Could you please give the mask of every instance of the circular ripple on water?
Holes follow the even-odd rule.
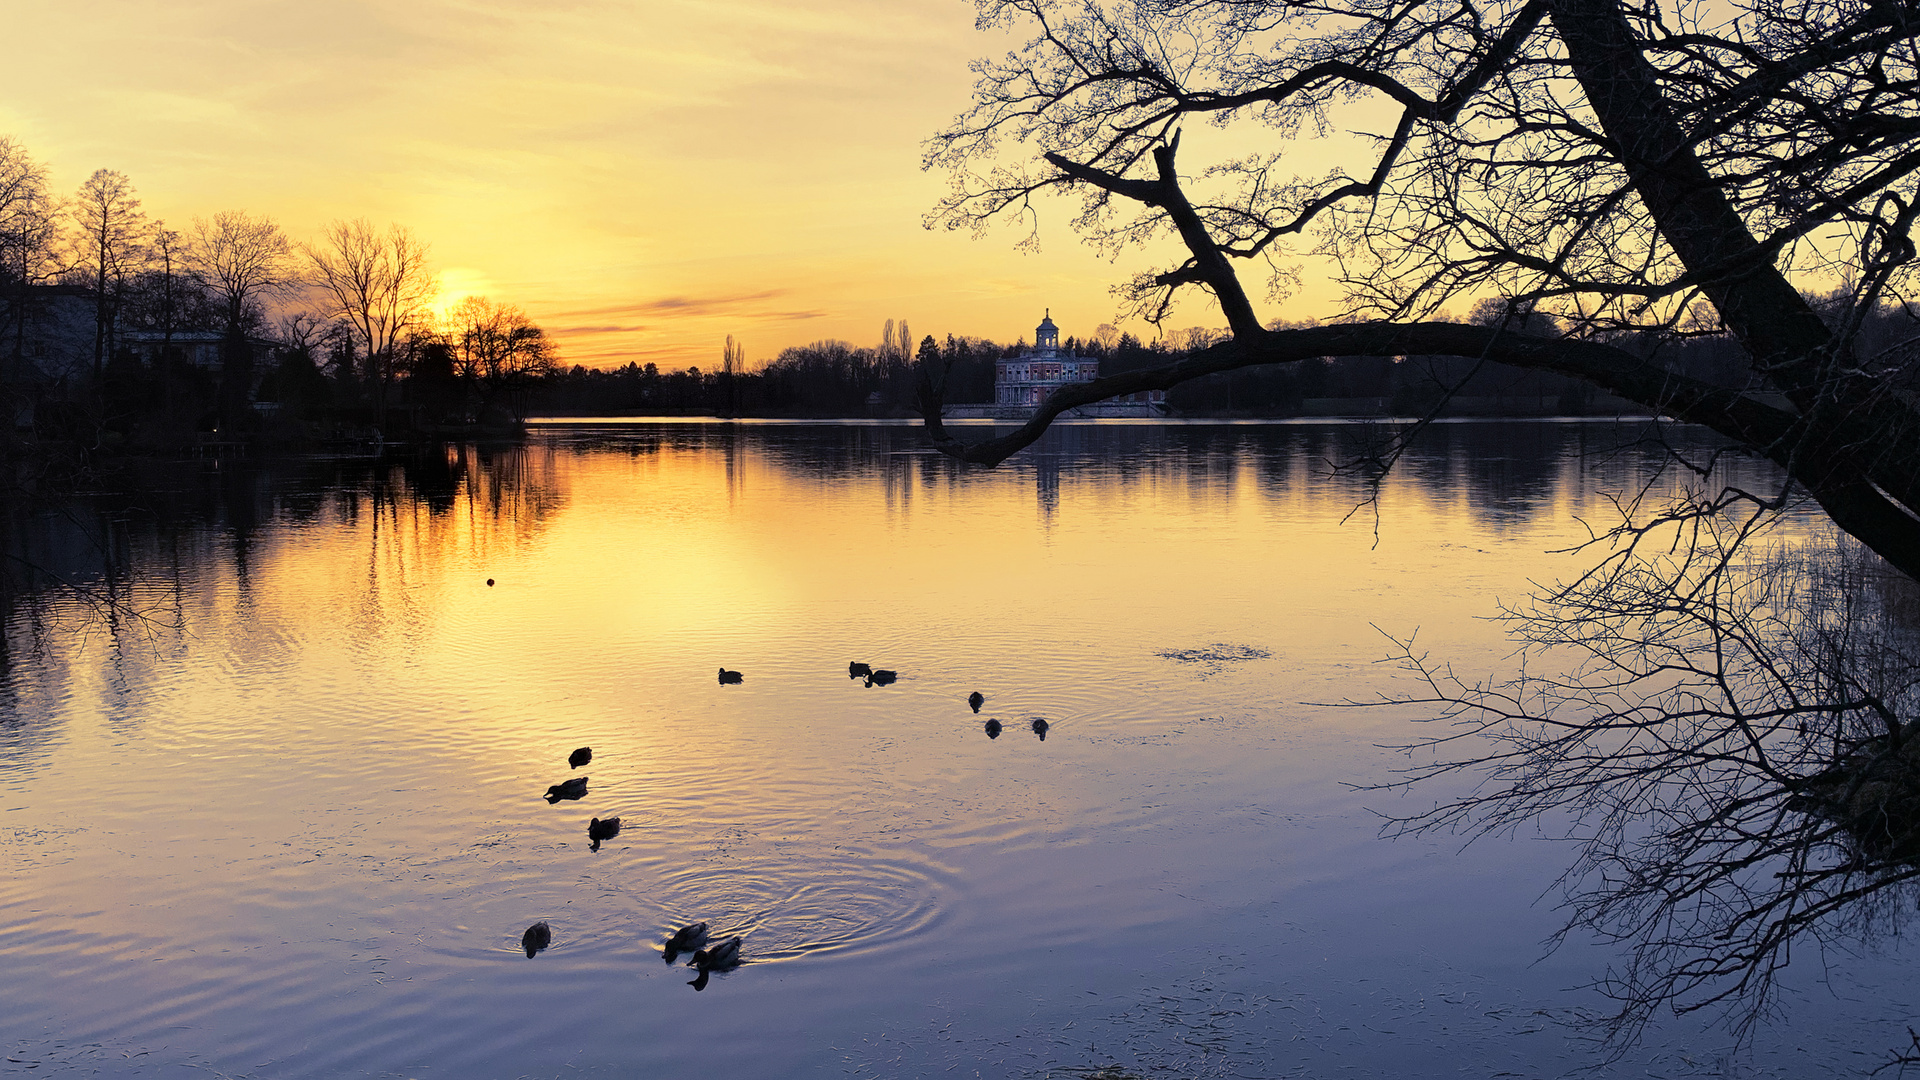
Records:
[[[897,944],[927,933],[949,914],[957,888],[957,874],[937,865],[840,849],[825,857],[772,854],[747,854],[667,873],[659,883],[654,897],[665,911],[708,922],[715,936],[746,935],[745,951],[753,961],[776,961],[826,953],[859,953]]]

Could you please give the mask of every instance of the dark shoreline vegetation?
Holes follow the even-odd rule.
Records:
[[[913,359],[897,348],[860,348],[835,340],[787,349],[765,366],[752,371],[662,371],[653,363],[608,370],[555,366],[483,380],[455,365],[445,344],[428,343],[382,388],[346,373],[340,364],[316,364],[311,348],[270,346],[248,410],[223,424],[219,372],[126,351],[106,364],[98,381],[12,392],[15,427],[4,439],[5,457],[49,475],[99,468],[125,457],[250,453],[362,453],[382,443],[517,436],[528,416],[659,416],[791,419],[915,419],[921,372],[935,368],[945,372],[945,404],[964,408],[992,401],[994,362],[1021,347],[949,335],[943,343],[926,336]],[[1569,376],[1453,357],[1360,357],[1231,370],[1180,384],[1169,393],[1170,415],[1177,418],[1278,419],[1325,417],[1569,417],[1644,414],[1644,409]],[[1636,348],[1686,378],[1739,386],[1747,360],[1736,340],[1710,336]],[[1121,336],[1091,343],[1069,339],[1068,347],[1101,360],[1103,374],[1121,374],[1175,363],[1208,347],[1206,339],[1183,348]],[[1865,336],[1893,338],[1900,326],[1890,312],[1862,329]]]

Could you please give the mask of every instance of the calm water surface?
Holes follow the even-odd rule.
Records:
[[[1564,1023],[1598,1002],[1579,990],[1614,954],[1580,942],[1542,958],[1564,849],[1540,839],[1382,841],[1374,811],[1403,812],[1433,799],[1354,790],[1391,779],[1417,714],[1312,706],[1395,690],[1384,632],[1410,635],[1464,672],[1499,671],[1509,648],[1486,615],[1583,563],[1556,553],[1639,473],[1629,428],[1535,423],[1444,425],[1390,481],[1376,522],[1326,464],[1353,456],[1365,431],[1334,426],[1077,426],[994,472],[927,455],[907,427],[683,424],[548,428],[523,447],[375,463],[314,462],[262,470],[195,467],[14,523],[14,549],[144,613],[128,619],[69,601],[21,602],[10,615],[0,710],[0,1027],[8,1070],[36,1075],[302,1077],[1060,1076],[1114,1062],[1150,1076],[1559,1076],[1597,1060]],[[1801,1076],[1865,1071],[1903,1036],[1911,983],[1895,961],[1860,959],[1797,980],[1786,1018],[1737,1055],[1723,1032],[1675,1020],[1608,1072],[1622,1075]],[[666,931],[697,919],[745,937],[745,964],[696,993],[659,952]],[[898,684],[869,689],[845,676],[851,659],[899,671]],[[541,793],[574,774],[591,778],[587,797],[548,805]],[[519,936],[536,919],[552,924],[553,947],[528,960]],[[587,819],[611,815],[624,830],[590,851]]]

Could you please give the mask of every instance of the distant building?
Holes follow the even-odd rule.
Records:
[[[42,285],[12,289],[0,297],[0,382],[16,386],[46,386],[61,383],[91,372],[94,354],[96,309],[93,291],[78,286]]]
[[[84,286],[40,285],[0,292],[0,383],[54,385],[90,375],[93,370],[97,311],[94,291]],[[111,342],[117,355],[130,355],[148,367],[157,367],[167,353],[174,362],[216,373],[222,368],[225,333],[208,329],[181,329],[168,333],[120,328]],[[257,370],[271,359],[278,342],[251,336],[247,340]]]
[[[168,353],[179,363],[206,370],[219,371],[222,361],[221,347],[226,335],[218,331],[202,330],[176,330],[169,334],[155,331],[123,331],[119,336],[122,345],[148,367],[158,367]]]
[[[176,363],[216,373],[223,368],[226,333],[216,330],[177,330],[170,333],[155,331],[122,331],[119,337],[120,345],[148,367],[158,367],[169,353]],[[252,356],[256,381],[265,371],[279,343],[269,339],[250,337],[246,339]]]
[[[1060,350],[1058,330],[1048,311],[1036,329],[1034,346],[1023,349],[1017,357],[1005,358],[996,363],[994,403],[999,406],[1037,406],[1058,388],[1069,383],[1094,381],[1098,376],[1099,360]],[[1114,398],[1103,405],[1134,406],[1145,416],[1164,411],[1165,391],[1155,390]]]
[[[1058,331],[1048,312],[1036,329],[1034,346],[1022,349],[1020,356],[1000,360],[996,365],[995,403],[1001,405],[1037,405],[1056,389],[1067,383],[1092,381],[1098,374],[1098,360],[1061,352],[1058,341]]]

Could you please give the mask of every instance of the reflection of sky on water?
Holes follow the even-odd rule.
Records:
[[[332,463],[166,475],[162,496],[100,497],[11,523],[17,551],[148,613],[115,625],[45,598],[15,598],[0,752],[1,930],[0,1027],[47,1070],[154,1076],[182,1063],[257,1076],[442,1075],[1031,1075],[1110,1062],[1195,1075],[1553,1075],[1589,1061],[1551,1019],[1586,1002],[1563,989],[1600,973],[1609,953],[1579,945],[1534,964],[1556,918],[1540,896],[1563,858],[1551,844],[1375,841],[1369,799],[1342,785],[1386,779],[1411,715],[1305,707],[1386,689],[1381,629],[1409,633],[1466,670],[1497,670],[1506,648],[1482,615],[1577,562],[1553,555],[1635,463],[1590,456],[1622,433],[1594,425],[1442,425],[1388,484],[1375,545],[1370,514],[1342,524],[1362,487],[1326,474],[1366,433],[1337,427],[1087,425],[1058,429],[1033,453],[990,473],[920,452],[915,431],[878,425],[671,425],[547,431],[523,449],[465,450],[398,463]],[[1754,1075],[1807,1075],[1894,1040],[1895,1004],[1847,1020],[1814,989],[1783,1037],[1763,1040]],[[694,996],[657,952],[665,932],[700,919],[745,938],[747,963]],[[1660,1032],[1635,1067],[1707,1076],[1723,1039],[1682,1026]],[[549,806],[541,797],[577,745],[594,747],[589,795]],[[845,675],[851,659],[899,670],[897,685],[869,688]],[[518,942],[536,919],[553,926],[554,945],[530,962]],[[618,816],[623,830],[589,852],[587,819]],[[747,673],[740,686],[716,685],[720,665]]]

